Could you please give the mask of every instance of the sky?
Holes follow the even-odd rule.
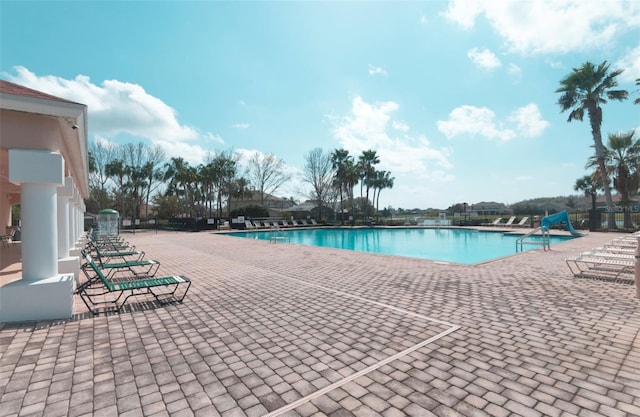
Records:
[[[375,1],[114,1],[0,1],[0,78],[88,106],[89,140],[110,143],[142,142],[162,147],[168,157],[182,157],[194,166],[214,152],[234,150],[246,161],[253,153],[272,154],[283,160],[292,179],[275,194],[304,201],[310,189],[303,176],[306,154],[318,147],[328,152],[344,147],[356,158],[365,150],[375,150],[381,162],[375,168],[391,172],[395,186],[380,193],[379,207],[444,209],[454,204],[493,201],[509,204],[532,198],[576,195],[575,180],[589,173],[584,166],[594,148],[588,120],[568,123],[557,102],[559,81],[585,62],[611,62],[611,69],[623,69],[619,87],[630,91],[629,101],[607,103],[603,107],[602,135],[637,129],[640,137],[640,106],[631,104],[640,94],[634,80],[640,77],[640,1],[563,0],[551,1],[497,0],[379,2]]]

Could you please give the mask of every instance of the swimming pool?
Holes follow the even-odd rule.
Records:
[[[317,229],[305,229],[281,230],[277,232],[279,236],[287,237],[290,243],[326,247],[365,252],[409,257],[466,264],[474,264],[516,253],[515,240],[522,235],[517,234],[489,231],[478,231],[470,229],[448,228],[321,228]],[[270,240],[272,231],[248,231],[228,234],[231,236],[266,240]],[[571,239],[573,237],[551,236],[551,245]],[[525,250],[540,248],[537,245],[525,245]]]

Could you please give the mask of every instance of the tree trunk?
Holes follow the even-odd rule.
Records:
[[[605,160],[605,155],[601,132],[600,125],[602,119],[601,114],[601,109],[598,107],[588,109],[594,143],[596,152],[596,156],[602,179],[603,187],[605,195],[607,216],[607,230],[614,230],[618,228],[615,222],[615,213],[609,181],[609,176],[606,169]]]

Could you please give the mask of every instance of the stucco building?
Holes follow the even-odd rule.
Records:
[[[21,266],[18,275],[0,287],[0,321],[14,321],[67,318],[73,314],[73,291],[79,277],[81,240],[85,207],[84,200],[88,195],[87,106],[4,81],[0,79],[0,233],[4,234],[12,222],[11,205],[21,204],[20,251]]]

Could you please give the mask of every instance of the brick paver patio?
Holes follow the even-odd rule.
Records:
[[[162,264],[160,274],[185,274],[194,282],[183,304],[160,306],[143,297],[131,301],[125,312],[92,316],[78,299],[73,320],[0,325],[0,416],[333,416],[640,416],[640,303],[631,284],[572,278],[563,259],[611,240],[615,235],[597,233],[554,246],[550,252],[535,251],[471,266],[234,238],[213,233],[147,232],[124,236]]]

